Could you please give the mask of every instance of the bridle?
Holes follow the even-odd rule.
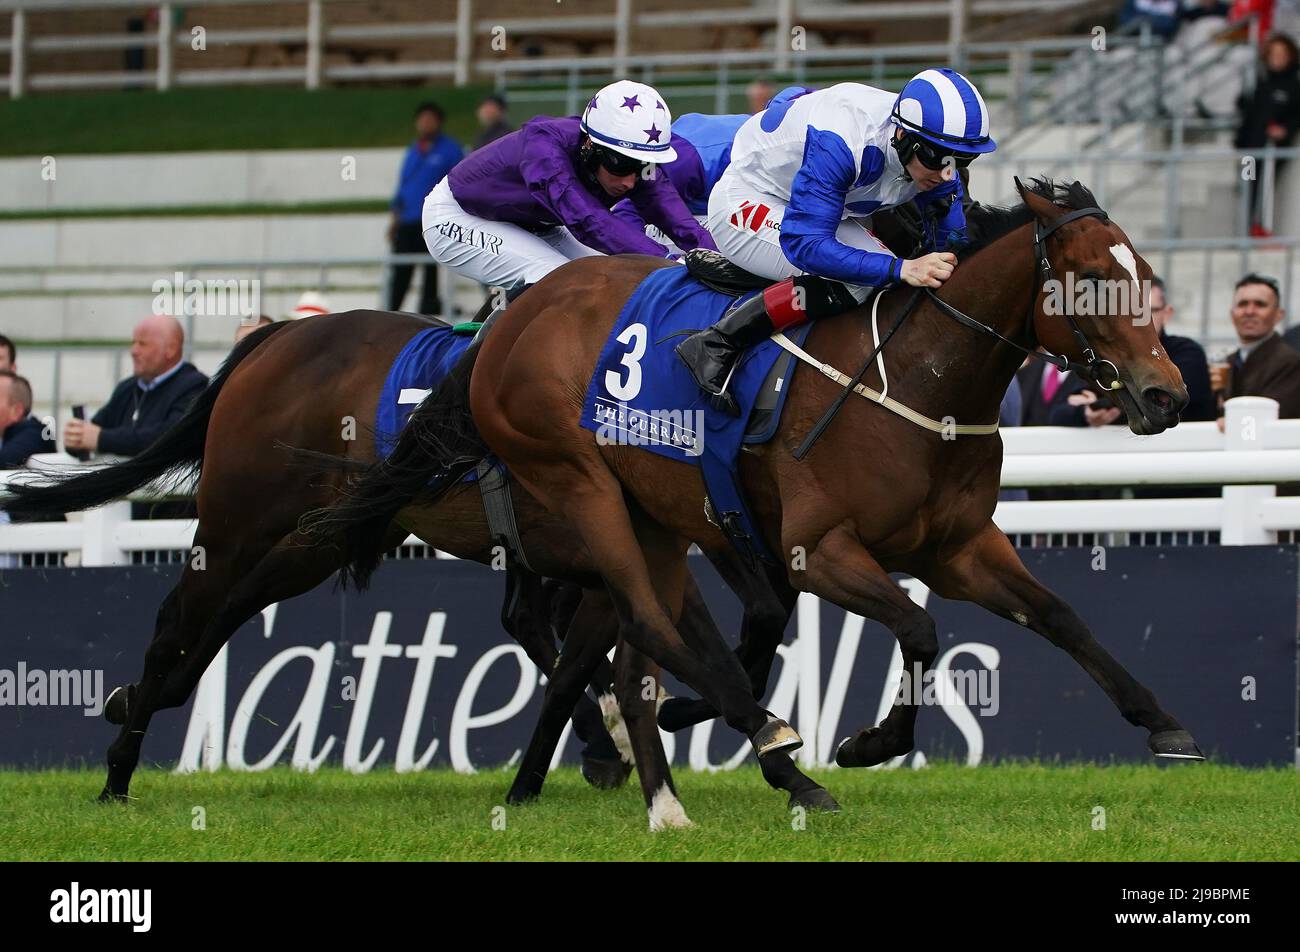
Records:
[[[1034,359],[1051,364],[1062,370],[1073,370],[1103,389],[1117,390],[1123,387],[1116,364],[1098,356],[1067,307],[1065,315],[1083,359],[1075,362],[1064,356],[1027,348],[939,298],[932,287],[916,290],[891,328],[793,454],[800,462],[809,452],[890,339],[913,311],[922,289],[940,311],[963,325],[995,338]],[[1054,279],[1054,271],[1046,252],[1046,240],[1065,225],[1085,217],[1095,217],[1104,222],[1109,222],[1108,214],[1097,206],[1067,212],[1045,227],[1034,217],[1035,282],[1029,303],[1023,334],[1032,341],[1037,301],[1046,283]],[[925,229],[923,223],[917,240],[925,241]],[[1103,375],[1110,379],[1103,383]]]
[[[989,326],[973,318],[939,298],[934,289],[926,288],[926,293],[939,310],[963,325],[995,338],[1015,348],[1030,357],[1055,366],[1062,371],[1071,370],[1092,381],[1104,389],[1117,390],[1123,388],[1118,369],[1112,361],[1098,357],[1089,340],[1067,308],[1065,316],[1082,357],[1080,361],[1069,360],[1066,356],[1030,349],[1008,338]],[[1106,212],[1095,206],[1068,212],[1045,227],[1035,218],[1034,225],[1035,274],[1039,276],[1036,280],[1029,304],[1023,334],[1031,339],[1037,300],[1047,282],[1055,280],[1054,270],[1046,253],[1045,241],[1064,225],[1082,218],[1095,217],[1104,222],[1110,221]]]

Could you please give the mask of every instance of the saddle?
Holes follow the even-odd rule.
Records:
[[[698,248],[686,253],[683,260],[690,275],[712,290],[733,297],[768,287],[773,281],[754,274],[739,266],[718,252],[707,249]]]

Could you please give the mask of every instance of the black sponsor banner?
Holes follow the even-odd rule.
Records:
[[[544,680],[498,625],[504,576],[480,565],[451,561],[403,561],[386,564],[368,593],[340,592],[330,585],[267,610],[239,630],[186,706],[155,715],[144,748],[144,762],[174,767],[344,764],[357,771],[381,764],[408,770],[443,764],[465,769],[508,763],[526,744],[541,701]],[[1214,760],[1242,764],[1291,764],[1296,752],[1297,554],[1293,546],[1030,550],[1022,554],[1032,572],[1077,609],[1103,645],[1185,725]],[[104,723],[98,709],[113,686],[139,680],[159,605],[179,574],[176,566],[7,571],[0,580],[0,764],[34,767],[100,762],[118,728]],[[923,689],[916,750],[889,766],[916,766],[939,756],[974,763],[1024,757],[1098,761],[1146,761],[1145,732],[1126,723],[1095,684],[1067,655],[1034,633],[972,605],[946,601],[905,579],[909,591],[936,619],[941,654]],[[901,661],[888,630],[805,595],[788,633],[765,705],[790,719],[805,737],[807,759],[828,762],[840,737],[877,722],[898,688]],[[701,768],[747,757],[747,742],[718,722],[665,738],[674,762]],[[723,632],[738,633],[742,608],[699,558],[695,573]],[[577,759],[577,741],[566,734],[564,759]],[[670,693],[690,693],[667,678]]]

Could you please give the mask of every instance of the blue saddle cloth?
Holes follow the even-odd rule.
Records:
[[[763,417],[761,429],[747,434],[747,426],[770,370],[787,353],[771,339],[749,349],[735,368],[728,390],[741,406],[741,417],[733,417],[712,408],[673,348],[687,336],[714,323],[737,300],[703,286],[681,266],[656,270],[644,279],[625,304],[598,361],[585,398],[581,426],[595,432],[597,441],[635,446],[701,468],[716,522],[735,546],[745,556],[779,564],[761,538],[741,488],[738,467],[742,444],[766,442],[775,433],[788,388],[789,369],[775,379],[775,405]],[[810,325],[803,325],[786,335],[802,344]]]
[[[375,431],[376,448],[380,458],[386,458],[393,450],[402,430],[414,409],[445,377],[471,344],[473,335],[453,333],[449,327],[438,325],[419,332],[405,345],[389,369],[377,408]]]

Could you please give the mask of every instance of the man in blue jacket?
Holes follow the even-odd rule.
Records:
[[[441,132],[445,113],[435,102],[424,102],[417,108],[415,116],[416,138],[407,149],[392,203],[392,217],[388,231],[388,238],[394,254],[427,252],[421,222],[424,199],[464,156],[460,144]],[[414,265],[405,264],[393,267],[390,281],[388,310],[399,311],[411,283]],[[432,261],[425,266],[418,313],[425,314],[440,314],[436,266]]]

